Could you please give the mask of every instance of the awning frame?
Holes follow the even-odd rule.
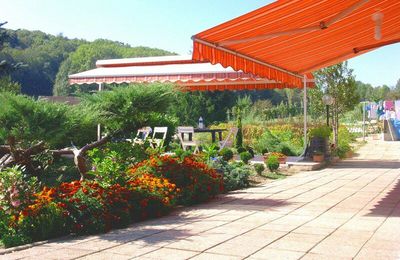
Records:
[[[361,0],[351,6],[336,15],[326,22],[322,21],[317,25],[310,26],[302,28],[300,28],[265,34],[253,37],[249,37],[240,39],[236,39],[221,41],[214,46],[224,46],[243,43],[255,41],[260,40],[264,40],[276,37],[295,34],[327,29],[328,27],[344,18],[363,5],[371,0]]]

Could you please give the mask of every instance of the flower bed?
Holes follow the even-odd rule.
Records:
[[[99,179],[63,183],[53,188],[44,187],[37,191],[24,185],[22,172],[17,170],[4,175],[8,177],[16,175],[16,179],[8,179],[7,185],[2,183],[0,177],[0,193],[6,194],[0,204],[0,241],[7,247],[56,237],[67,234],[91,234],[108,231],[113,228],[125,227],[132,222],[165,215],[175,204],[192,204],[208,200],[223,190],[223,178],[204,163],[197,161],[192,157],[187,157],[182,160],[165,156],[157,156],[144,161],[129,169],[125,176],[114,183],[107,181],[106,185]],[[121,184],[121,179],[127,180]]]
[[[180,192],[177,199],[179,204],[189,205],[195,203],[206,201],[224,190],[222,176],[216,173],[215,169],[211,168],[206,164],[198,161],[192,156],[184,157],[181,161],[180,159],[167,156],[155,156],[138,164],[134,167],[130,169],[130,174],[137,176],[148,173],[154,174],[156,176],[162,176],[166,178],[171,182],[177,185],[180,190]]]

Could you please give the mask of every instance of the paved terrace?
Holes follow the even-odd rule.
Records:
[[[105,259],[239,259],[394,259],[400,259],[400,143],[372,141],[360,150],[357,158],[341,162],[329,168],[320,171],[300,173],[287,179],[224,195],[209,203],[177,211],[166,217],[136,224],[127,228],[96,236],[84,237],[53,242],[5,255],[0,255],[0,259]]]

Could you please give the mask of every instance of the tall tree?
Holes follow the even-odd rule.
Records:
[[[0,60],[0,91],[5,91],[9,92],[20,93],[21,89],[21,85],[18,83],[13,81],[10,75],[9,74],[21,64],[14,65],[16,64],[11,64],[5,60],[1,59]],[[4,48],[5,44],[10,40],[10,36],[4,28],[1,28],[8,22],[0,22],[0,51]]]
[[[355,79],[353,75],[353,71],[349,69],[346,62],[339,64],[322,69],[315,73],[317,84],[320,89],[324,91],[324,93],[329,94],[333,97],[334,101],[333,102],[331,111],[332,115],[332,124],[334,136],[334,143],[337,148],[338,142],[339,114],[340,115],[348,111],[352,110],[359,101],[359,97],[357,91]]]

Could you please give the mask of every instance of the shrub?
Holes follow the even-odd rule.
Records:
[[[245,147],[246,151],[248,151],[251,155],[253,159],[255,154],[253,148],[249,146],[247,146]]]
[[[277,151],[280,144],[280,140],[267,129],[266,129],[264,133],[259,137],[258,137],[256,142],[253,143],[253,145],[256,151],[260,153],[261,153],[266,150],[270,151],[269,152],[273,151]]]
[[[244,188],[249,186],[249,177],[252,171],[250,167],[246,165],[242,165],[241,163],[229,163],[223,160],[219,159],[211,162],[211,166],[223,175],[224,187],[225,191],[229,191]]]
[[[309,137],[311,138],[315,137],[320,138],[329,138],[329,137],[331,133],[331,128],[328,126],[320,126],[309,130]]]
[[[203,153],[207,162],[216,157],[217,157],[218,153],[218,150],[216,144],[213,144],[209,145],[205,145],[203,151]]]
[[[76,106],[72,107],[62,104],[51,103],[44,101],[37,101],[27,96],[8,93],[0,93],[0,103],[2,107],[0,111],[0,143],[4,143],[9,135],[13,136],[19,141],[26,145],[41,140],[45,141],[52,147],[64,147],[72,142],[79,145],[88,143],[95,138],[97,121],[99,114],[95,111],[87,112],[85,107]]]
[[[124,185],[128,178],[126,173],[128,169],[137,163],[149,157],[146,148],[149,145],[133,145],[129,142],[119,142],[117,143],[109,143],[105,146],[101,148],[96,148],[88,152],[89,157],[92,163],[92,170],[90,173],[94,178],[97,181],[102,185],[110,186],[116,184]]]
[[[219,155],[223,157],[222,158],[226,161],[228,161],[232,159],[233,157],[233,151],[231,149],[224,147],[226,148],[221,149],[221,151],[219,151]]]
[[[53,238],[64,235],[68,233],[66,226],[65,216],[63,214],[62,208],[58,207],[56,203],[50,202],[44,201],[46,202],[36,202],[27,208],[32,210],[30,212],[26,209],[19,215],[18,220],[18,232],[33,241],[38,241],[46,239]]]
[[[242,161],[246,164],[248,164],[249,160],[253,158],[253,157],[250,152],[246,151],[241,153],[240,152],[240,157]]]
[[[237,125],[238,131],[236,137],[235,143],[235,147],[238,149],[243,146],[243,139],[242,124],[241,113],[240,109],[237,109],[237,115],[238,113],[237,120]]]
[[[267,162],[266,162],[268,169],[272,172],[276,171],[279,167],[279,164],[278,157],[273,155],[271,155],[267,158]]]
[[[143,174],[154,174],[155,176],[164,177],[177,186],[181,192],[179,194],[177,200],[178,203],[188,205],[208,200],[223,190],[223,183],[222,178],[215,170],[211,168],[205,163],[196,161],[193,156],[186,157],[181,161],[177,158],[166,156],[155,156],[136,165],[129,171],[132,176],[139,176]]]
[[[265,168],[264,164],[260,163],[256,163],[258,164],[254,164],[254,168],[258,175],[261,175],[262,173],[265,169]]]
[[[243,147],[239,147],[238,149],[237,147],[237,153],[239,153],[239,154],[243,152],[244,152],[248,151]]]
[[[338,136],[338,147],[336,147],[335,151],[334,151],[338,157],[343,158],[346,156],[346,153],[352,150],[351,143],[355,141],[354,135],[351,133],[349,131],[345,126],[341,126],[339,127]]]
[[[17,167],[12,168],[7,168],[1,171],[0,172],[0,206],[1,210],[6,212],[11,215],[15,214],[25,207],[31,203],[33,199],[33,195],[38,187],[37,178],[29,178],[23,174],[22,170]]]
[[[174,133],[174,129],[177,122],[176,118],[170,116],[166,113],[175,100],[175,92],[172,85],[162,84],[150,84],[145,87],[140,84],[136,85],[130,85],[126,87],[120,87],[116,88],[111,91],[105,91],[99,92],[93,95],[87,95],[82,98],[83,105],[85,105],[94,111],[100,111],[101,115],[97,120],[105,127],[108,132],[113,133],[118,136],[129,136],[142,126],[169,126],[167,141],[166,145]]]
[[[286,143],[281,143],[278,147],[277,152],[279,152],[287,156],[292,156],[296,155],[296,154],[290,146]]]

